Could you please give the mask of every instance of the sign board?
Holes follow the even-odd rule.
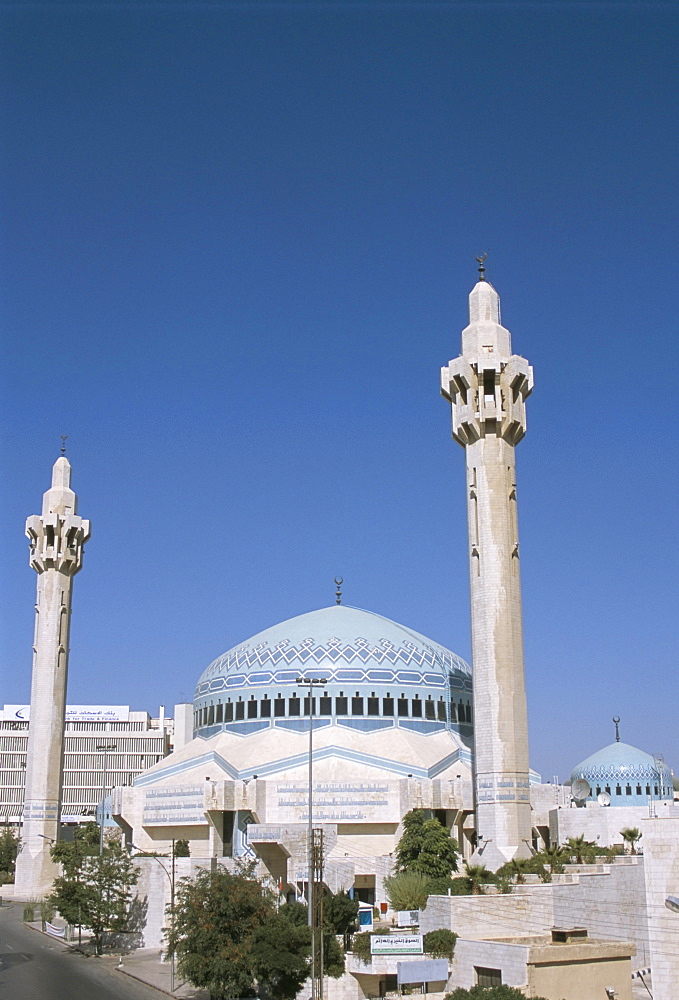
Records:
[[[375,935],[370,939],[371,947],[371,955],[375,955],[386,954],[390,955],[401,954],[423,954],[423,935],[395,934],[389,935]]]
[[[446,959],[429,959],[415,962],[401,961],[397,962],[397,982],[399,986],[406,984],[444,982],[448,980],[448,963]]]
[[[419,927],[420,914],[420,910],[409,910],[405,911],[397,911],[397,922],[399,927],[404,927],[418,925]]]
[[[66,707],[65,722],[127,722],[129,718],[129,706],[115,705],[111,706],[93,705],[71,705]],[[4,721],[30,721],[30,705],[23,705],[5,705],[4,709],[0,711],[0,718]]]

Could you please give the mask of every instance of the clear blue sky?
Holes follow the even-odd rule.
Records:
[[[333,576],[343,575],[346,602],[407,624],[470,658],[463,452],[451,439],[448,406],[438,395],[439,366],[458,354],[477,253],[485,249],[514,345],[536,368],[528,434],[517,451],[532,765],[550,779],[614,738],[611,716],[620,715],[622,738],[679,765],[677,643],[677,396],[678,8],[663,3],[399,3],[59,2],[0,5],[3,372],[2,581],[2,703],[24,702],[29,696],[35,574],[28,568],[24,518],[37,511],[64,433],[82,513],[94,528],[75,590],[69,687],[70,703],[121,703],[151,710],[191,697],[197,677],[215,656],[270,624],[334,602]]]

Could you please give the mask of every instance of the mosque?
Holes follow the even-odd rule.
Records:
[[[323,831],[324,881],[332,891],[345,887],[365,903],[381,903],[406,813],[418,807],[438,817],[460,844],[462,857],[495,870],[510,859],[528,857],[534,849],[581,835],[605,845],[620,841],[620,830],[651,816],[661,822],[646,833],[670,852],[679,879],[679,848],[675,848],[675,779],[663,760],[620,741],[616,723],[616,741],[575,767],[568,786],[544,785],[528,765],[528,736],[523,654],[515,448],[526,432],[526,401],[533,389],[533,370],[525,359],[512,353],[510,333],[501,323],[499,295],[485,277],[483,258],[479,258],[479,278],[469,297],[469,323],[462,333],[462,353],[441,370],[441,391],[451,408],[453,438],[465,450],[473,671],[461,657],[406,625],[342,604],[339,587],[336,604],[272,626],[217,657],[199,676],[192,705],[175,706],[175,751],[113,792],[112,813],[130,846],[145,852],[167,853],[176,839],[188,840],[192,859],[258,858],[262,870],[287,898],[304,898],[308,890],[310,829]],[[38,589],[22,850],[17,863],[16,895],[46,892],[55,874],[45,845],[58,836],[71,589],[91,527],[77,515],[77,498],[70,487],[70,466],[64,455],[54,465],[52,487],[44,496],[42,516],[29,518],[27,526]],[[629,927],[650,892],[667,892],[666,863],[652,868],[650,852],[646,888],[636,878]],[[476,901],[464,920],[481,919],[476,936],[486,939],[512,911],[500,898],[488,927]],[[444,898],[427,909],[433,927],[454,925],[457,902]],[[557,911],[546,914],[544,893],[535,895],[535,928],[554,926]],[[601,922],[609,937],[620,937],[621,917]],[[581,904],[589,922],[596,922],[596,899]],[[165,912],[160,898],[158,931]]]

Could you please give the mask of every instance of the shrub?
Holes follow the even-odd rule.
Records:
[[[423,940],[424,952],[436,958],[445,958],[452,959],[454,952],[456,940],[458,935],[447,929],[436,929],[425,934]]]

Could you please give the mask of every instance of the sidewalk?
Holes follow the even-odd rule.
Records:
[[[160,962],[161,949],[139,949],[121,957],[110,956],[111,961],[117,970],[169,995],[188,1000],[210,1000],[208,991],[195,988],[189,984],[182,983],[178,974],[175,975],[175,991],[171,993],[171,963],[166,961]]]

